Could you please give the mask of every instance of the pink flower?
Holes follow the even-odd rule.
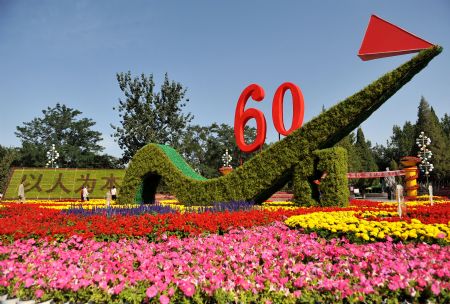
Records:
[[[102,289],[106,290],[108,287],[107,283],[106,281],[102,281],[99,283],[99,287]]]
[[[157,288],[154,285],[146,289],[146,295],[150,298],[152,298],[156,296],[158,292]]]
[[[25,281],[25,287],[28,288],[33,285],[34,281],[32,278],[27,278]]]
[[[440,233],[437,235],[437,239],[438,238],[442,239],[446,237],[446,234],[444,233]]]
[[[434,294],[435,296],[436,294],[436,296],[440,294],[440,289],[439,284],[438,282],[434,282],[431,287],[431,289]]]
[[[186,296],[190,297],[194,295],[195,291],[195,287],[192,283],[188,282],[181,282],[179,285],[179,287],[183,292]]]
[[[399,285],[397,281],[393,280],[388,284],[388,288],[393,291],[397,290],[398,288],[399,290]]]
[[[168,297],[165,295],[161,295],[159,299],[161,304],[168,304],[170,301],[169,297]]]
[[[420,276],[417,280],[419,286],[421,287],[425,287],[427,284],[427,282],[421,277]]]
[[[124,286],[124,285],[125,284],[121,283],[117,285],[112,288],[113,294],[118,294],[123,290]]]
[[[44,294],[44,291],[40,289],[39,289],[35,291],[35,295],[37,298],[41,298]]]

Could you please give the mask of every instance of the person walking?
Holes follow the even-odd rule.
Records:
[[[113,201],[116,201],[117,197],[117,190],[115,186],[112,186],[111,191],[111,196]]]
[[[18,195],[20,203],[24,203],[25,201],[25,193],[23,181],[22,181],[20,185],[19,186],[18,191]]]
[[[393,196],[394,195],[392,195],[396,188],[396,181],[394,176],[386,176],[384,179],[387,193],[388,197],[388,200],[391,200]],[[386,171],[390,171],[388,166],[386,169]]]
[[[89,194],[88,190],[86,186],[83,187],[83,193],[82,191],[83,195],[83,201],[89,201]]]

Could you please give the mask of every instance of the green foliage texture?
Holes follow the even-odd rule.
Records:
[[[347,168],[347,151],[343,148],[337,147],[327,149],[317,150],[313,153],[317,160],[317,165],[316,169],[320,172],[328,171],[328,174],[321,182],[319,186],[321,194],[319,198],[319,204],[322,206],[334,206],[338,205],[344,207],[348,205],[348,199],[350,194],[348,189]]]
[[[5,189],[6,191],[7,184],[9,177],[10,172],[10,168],[12,164],[18,157],[18,152],[16,149],[12,148],[8,148],[0,146],[0,193],[4,193]]]
[[[314,151],[332,147],[362,123],[386,101],[418,73],[436,56],[442,51],[441,47],[435,46],[421,52],[409,61],[383,76],[357,93],[344,100],[313,119],[285,138],[255,156],[226,176],[205,180],[196,179],[188,176],[174,163],[161,146],[154,144],[149,144],[140,149],[135,155],[126,172],[122,186],[120,199],[120,203],[134,203],[136,192],[143,180],[152,175],[163,178],[165,182],[180,201],[186,204],[204,205],[212,202],[237,200],[254,201],[259,204],[269,197],[294,177],[294,184],[296,180],[294,174],[300,164],[313,164]],[[303,174],[307,177],[311,170]],[[144,182],[144,193],[146,185]]]

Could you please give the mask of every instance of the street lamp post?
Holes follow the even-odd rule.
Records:
[[[46,164],[46,167],[54,168],[58,168],[56,161],[59,157],[59,153],[56,149],[54,144],[53,143],[49,151],[47,151],[47,158],[48,160]]]
[[[432,195],[432,187],[429,183],[429,174],[433,171],[434,167],[430,160],[433,154],[432,153],[428,148],[428,147],[431,143],[431,139],[425,135],[423,131],[422,131],[419,136],[416,140],[416,144],[418,145],[419,149],[419,151],[417,155],[421,160],[420,164],[419,162],[419,167],[421,171],[425,174],[426,178],[426,184],[429,192],[430,198]],[[432,199],[431,197],[431,201],[432,203]]]

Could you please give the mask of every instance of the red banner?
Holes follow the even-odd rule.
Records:
[[[371,172],[361,172],[347,173],[347,178],[351,179],[362,178],[380,178],[390,176],[400,176],[405,175],[405,170],[393,170],[395,171],[391,171]]]

